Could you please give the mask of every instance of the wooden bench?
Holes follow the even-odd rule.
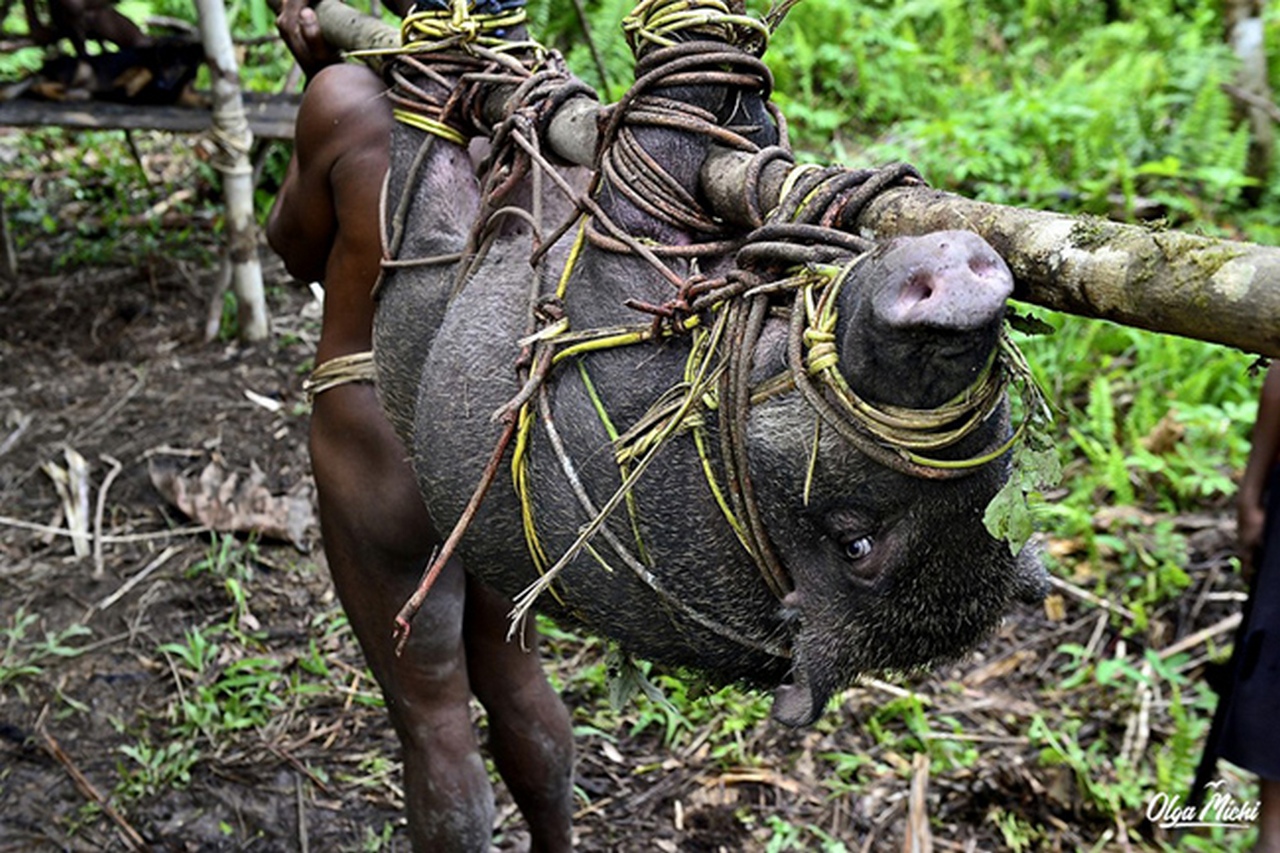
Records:
[[[82,129],[141,129],[188,133],[202,132],[212,127],[212,112],[206,108],[178,106],[146,106],[98,101],[56,102],[20,98],[0,103],[0,127],[53,126]],[[244,93],[242,97],[250,128],[255,138],[290,140],[294,137],[294,122],[301,95]]]

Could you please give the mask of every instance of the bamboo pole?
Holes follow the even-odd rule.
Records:
[[[1068,313],[1211,342],[1269,356],[1280,357],[1280,248],[1203,237],[1174,231],[985,203],[922,187],[891,189],[871,204],[856,222],[841,223],[846,228],[881,240],[943,229],[967,229],[981,234],[1005,259],[1015,275],[1017,299]],[[764,210],[776,199],[790,167],[779,161],[762,171],[755,189],[746,185],[751,155],[718,148],[706,159],[701,172],[702,190],[715,214],[731,222],[745,223],[749,192],[756,192]],[[599,106],[588,98],[570,99],[551,120],[547,142],[556,155],[570,162],[591,166],[596,148]],[[340,0],[319,0],[317,12],[325,38],[351,44],[351,34],[334,29],[348,14]],[[382,44],[395,35],[392,27],[367,19],[362,31]],[[485,107],[489,116],[501,116],[511,91],[498,89]]]
[[[263,340],[268,336],[269,324],[266,311],[261,265],[258,254],[258,230],[253,207],[253,170],[249,155],[252,139],[241,96],[238,67],[230,34],[226,12],[222,0],[196,0],[203,44],[212,79],[213,112],[211,134],[216,150],[211,162],[222,173],[227,210],[226,226],[233,287],[238,299],[240,337],[249,341]]]

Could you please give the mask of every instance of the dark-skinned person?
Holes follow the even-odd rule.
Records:
[[[1280,853],[1280,741],[1274,735],[1276,721],[1280,719],[1280,366],[1270,366],[1262,387],[1256,420],[1251,433],[1251,448],[1237,495],[1238,545],[1241,565],[1251,588],[1230,661],[1215,682],[1220,698],[1196,782],[1199,789],[1192,792],[1192,803],[1206,811],[1204,820],[1214,820],[1216,790],[1208,790],[1219,758],[1258,775],[1260,793],[1255,850],[1265,853]]]
[[[380,193],[388,165],[393,116],[382,79],[364,64],[346,63],[323,39],[315,12],[304,0],[284,0],[276,26],[308,78],[298,114],[293,155],[269,218],[267,238],[294,278],[324,283],[325,294],[322,327],[309,388],[314,395],[309,446],[317,489],[324,550],[337,594],[382,693],[402,749],[409,836],[415,851],[489,851],[493,838],[494,795],[471,716],[471,698],[477,698],[488,714],[488,752],[528,825],[531,851],[564,851],[572,848],[572,735],[567,710],[545,678],[531,629],[520,642],[506,642],[508,600],[466,575],[457,562],[448,563],[426,599],[403,654],[395,653],[394,616],[413,592],[439,537],[422,503],[408,455],[380,408],[372,368],[373,291],[381,270]]]

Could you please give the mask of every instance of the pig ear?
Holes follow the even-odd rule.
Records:
[[[1026,604],[1038,604],[1043,600],[1049,589],[1048,575],[1044,564],[1043,555],[1044,548],[1042,540],[1037,536],[1025,543],[1015,559],[1012,595],[1019,601]]]

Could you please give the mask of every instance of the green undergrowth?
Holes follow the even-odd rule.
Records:
[[[353,684],[351,667],[337,667],[335,657],[354,642],[344,616],[336,608],[316,613],[304,630],[304,645],[281,645],[254,613],[253,600],[280,577],[265,576],[256,545],[227,534],[214,539],[203,558],[191,564],[181,581],[189,585],[193,597],[210,598],[211,616],[155,647],[156,663],[174,682],[165,704],[113,722],[124,741],[117,749],[115,801],[125,805],[190,785],[195,772],[212,773],[235,752],[281,743],[298,719],[318,715],[344,702],[381,707],[382,701],[367,673]],[[388,767],[362,767],[337,775],[336,781],[375,788],[388,782]],[[327,782],[328,773],[320,767],[307,769],[317,778]],[[314,566],[299,566],[288,571],[316,571]]]

